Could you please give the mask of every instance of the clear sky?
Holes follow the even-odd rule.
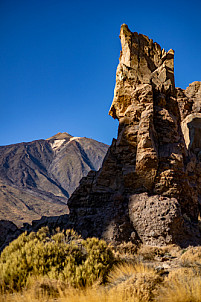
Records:
[[[107,114],[112,103],[116,69],[120,52],[119,30],[122,23],[127,23],[131,31],[136,31],[147,35],[168,51],[172,47],[175,51],[175,72],[176,86],[186,88],[188,84],[196,80],[201,81],[201,1],[179,1],[175,0],[161,1],[134,1],[105,0],[99,1],[75,0],[0,0],[0,145],[47,138],[59,132],[67,132],[74,136],[83,136],[95,139],[110,144],[113,137],[116,137],[118,122],[114,120]]]

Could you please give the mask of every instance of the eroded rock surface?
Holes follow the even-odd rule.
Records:
[[[201,145],[200,141],[201,131],[201,82],[194,82],[185,90],[175,88],[174,77],[174,53],[172,49],[167,52],[151,39],[141,34],[131,32],[125,24],[121,26],[120,36],[122,47],[119,63],[116,74],[116,84],[113,101],[109,114],[114,118],[119,120],[118,136],[113,142],[105,158],[101,169],[97,172],[90,172],[87,177],[82,179],[80,185],[73,194],[68,202],[70,210],[70,220],[72,225],[85,236],[98,236],[114,242],[140,239],[144,244],[158,245],[176,243],[184,246],[190,244],[197,244],[201,243],[200,233],[197,226],[199,211],[199,200],[201,200]]]

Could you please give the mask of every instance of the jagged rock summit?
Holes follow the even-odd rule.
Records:
[[[83,236],[95,236],[102,237],[109,241],[117,242],[137,239],[146,244],[159,245],[175,243],[184,246],[191,244],[201,244],[201,235],[198,226],[198,217],[201,198],[201,82],[193,82],[186,90],[175,88],[174,75],[174,53],[172,49],[167,52],[146,36],[129,30],[127,25],[122,24],[120,34],[122,49],[116,75],[116,84],[113,101],[109,114],[114,118],[119,120],[118,137],[114,140],[107,153],[101,169],[97,172],[89,172],[88,176],[82,179],[80,185],[71,196],[68,203],[70,211],[70,222],[72,226],[81,232]]]

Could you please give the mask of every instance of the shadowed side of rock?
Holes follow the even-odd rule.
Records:
[[[31,232],[37,232],[40,228],[44,227],[48,227],[50,231],[50,232],[58,230],[65,230],[70,228],[69,219],[69,215],[67,214],[63,214],[65,215],[55,216],[49,216],[51,217],[43,216],[37,220],[33,220],[31,224],[27,223],[24,223],[23,227],[19,228],[11,221],[7,220],[0,220],[0,252],[12,241],[16,239],[18,236],[24,232],[30,233]]]

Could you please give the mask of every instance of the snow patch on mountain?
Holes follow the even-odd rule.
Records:
[[[62,140],[56,140],[52,142],[54,143],[50,143],[53,150],[55,151],[59,148],[60,148],[62,144],[67,140],[64,139],[60,139]]]

